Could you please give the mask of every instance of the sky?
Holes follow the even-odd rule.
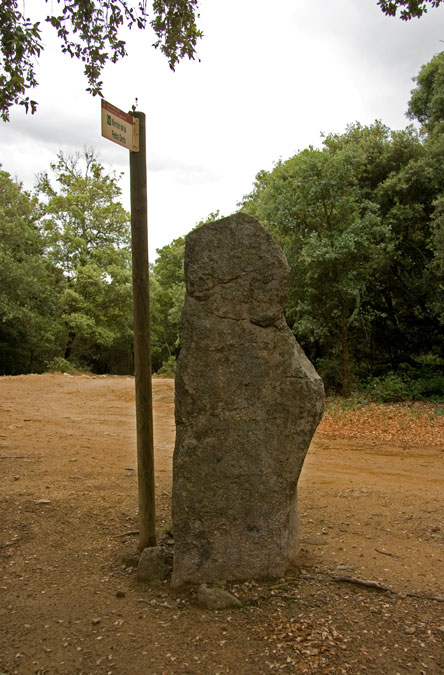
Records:
[[[205,35],[197,47],[199,60],[181,62],[173,73],[161,53],[153,48],[154,34],[133,30],[126,33],[128,56],[118,64],[106,66],[103,76],[105,100],[127,112],[138,98],[138,109],[146,113],[147,126],[148,216],[150,260],[155,260],[156,250],[190,231],[199,221],[218,210],[223,217],[236,211],[243,196],[251,191],[257,172],[271,169],[279,159],[287,159],[308,146],[321,147],[323,133],[343,133],[349,123],[372,124],[377,118],[393,129],[401,129],[411,122],[405,116],[414,78],[422,66],[444,48],[444,6],[431,10],[422,18],[407,22],[384,16],[374,0],[200,0],[198,25]],[[120,182],[123,205],[129,210],[128,151],[101,136],[100,98],[88,95],[81,63],[62,54],[49,26],[44,33],[45,51],[36,67],[39,86],[31,94],[40,103],[36,115],[25,114],[19,107],[12,109],[9,123],[1,122],[1,167],[32,190],[37,173],[48,170],[60,150],[66,153],[82,152],[85,147],[94,149],[108,170],[123,174]]]

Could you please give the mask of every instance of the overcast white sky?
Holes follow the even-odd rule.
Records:
[[[147,119],[149,241],[151,259],[155,258],[155,250],[189,231],[200,220],[219,208],[223,216],[234,212],[241,197],[250,191],[255,176],[260,169],[271,169],[279,157],[286,159],[309,145],[320,146],[322,132],[343,132],[347,124],[357,121],[368,125],[378,118],[395,130],[408,125],[405,114],[415,75],[444,45],[444,5],[419,20],[405,22],[384,16],[373,0],[200,0],[200,27],[205,35],[198,45],[200,61],[184,61],[171,73],[164,57],[152,48],[153,34],[130,31],[128,41],[128,58],[116,65],[109,65],[104,72],[104,97],[122,110],[129,110],[137,97]],[[87,94],[81,63],[62,55],[48,29],[45,34],[48,47],[38,66],[39,87],[32,94],[41,104],[33,117],[13,108],[10,123],[1,123],[2,150],[0,158],[3,168],[31,189],[36,173],[47,169],[60,149],[69,152],[82,151],[84,146],[94,148],[108,168],[126,172],[121,183],[124,205],[129,209],[128,152],[100,136],[100,100]]]

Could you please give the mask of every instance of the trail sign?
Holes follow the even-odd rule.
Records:
[[[119,109],[106,101],[102,98],[101,115],[101,122],[102,136],[134,152],[139,152],[139,120],[131,115]]]
[[[130,180],[133,304],[134,344],[137,453],[139,500],[139,550],[156,545],[154,459],[152,399],[149,293],[148,229],[147,212],[146,141],[145,113],[133,110],[132,114],[126,113],[102,99],[101,108],[102,136],[130,150]]]

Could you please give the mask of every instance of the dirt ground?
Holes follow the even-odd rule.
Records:
[[[444,415],[430,403],[419,408],[378,408],[379,419],[363,410],[360,417],[344,410],[324,418],[310,449],[299,484],[301,551],[299,563],[285,579],[226,585],[242,602],[242,609],[209,612],[197,607],[195,588],[173,591],[167,583],[153,588],[138,582],[133,564],[137,546],[137,488],[133,378],[48,374],[0,378],[0,675],[15,673],[157,675],[183,674],[340,673],[444,673]],[[157,516],[159,539],[167,545],[170,520],[171,462],[174,441],[173,380],[154,379]],[[379,589],[365,584],[377,581]]]

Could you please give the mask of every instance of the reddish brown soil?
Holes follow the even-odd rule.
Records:
[[[167,583],[155,589],[139,583],[132,565],[137,548],[137,490],[133,378],[49,374],[0,378],[0,673],[82,674],[109,673],[125,675],[307,673],[444,673],[444,417],[439,406],[364,407],[361,411],[342,411],[339,407],[323,419],[306,460],[299,489],[301,549],[300,562],[284,580],[226,585],[243,601],[242,609],[210,612],[197,607],[194,588],[172,592]],[[160,539],[166,541],[165,532],[170,522],[171,463],[174,439],[173,380],[154,379],[157,517]],[[387,591],[364,585],[366,581],[379,582]],[[353,584],[343,578],[361,580]]]

